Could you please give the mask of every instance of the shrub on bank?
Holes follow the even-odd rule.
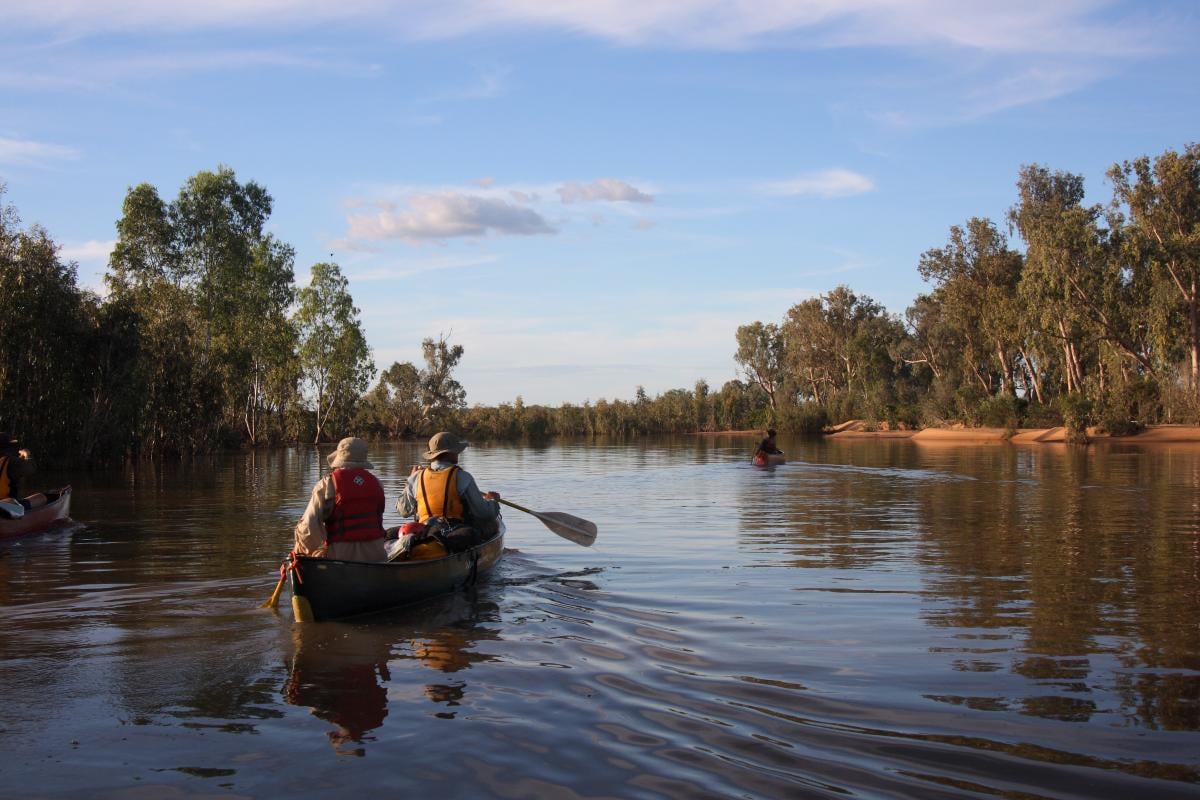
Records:
[[[804,435],[819,435],[830,423],[829,415],[823,407],[813,402],[809,402],[786,408],[781,412],[779,420],[779,428],[790,433]]]

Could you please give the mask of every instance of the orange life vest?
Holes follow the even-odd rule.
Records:
[[[455,466],[448,469],[437,471],[427,467],[420,471],[416,493],[417,515],[418,521],[425,522],[432,518],[439,517],[456,520],[465,520],[465,510],[457,489],[456,478],[459,468]]]
[[[385,534],[382,523],[385,500],[383,487],[377,478],[364,468],[340,468],[333,471],[331,475],[335,489],[335,502],[333,510],[325,522],[329,542],[368,541],[383,538]]]

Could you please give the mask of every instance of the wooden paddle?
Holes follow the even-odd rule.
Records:
[[[586,547],[591,546],[597,537],[597,527],[593,522],[561,512],[537,512],[503,499],[498,499],[499,503],[527,513],[537,518],[552,532],[579,545]]]
[[[281,575],[275,588],[269,599],[260,607],[264,608],[277,608],[280,595],[286,579],[286,575]]]

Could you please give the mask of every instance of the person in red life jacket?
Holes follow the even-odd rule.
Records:
[[[472,475],[458,465],[458,456],[468,445],[453,433],[442,431],[431,438],[424,458],[430,462],[428,466],[414,465],[396,507],[403,517],[416,517],[421,524],[440,518],[463,523],[475,529],[485,541],[498,531],[499,505],[499,494],[495,492],[481,493]]]
[[[339,441],[336,451],[327,458],[332,472],[320,479],[314,488],[307,507],[295,530],[295,552],[304,555],[323,555],[328,558],[352,561],[385,561],[387,557],[382,519],[385,506],[384,490],[378,478],[368,470],[374,467],[368,460],[368,445],[364,439],[349,437]]]
[[[766,431],[767,435],[760,443],[755,453],[755,457],[761,455],[777,455],[783,452],[777,447],[776,440],[776,432],[773,428]]]

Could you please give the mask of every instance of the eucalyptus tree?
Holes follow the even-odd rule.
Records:
[[[1019,289],[1029,308],[1039,310],[1035,315],[1041,331],[1057,338],[1062,354],[1062,373],[1067,394],[1092,394],[1106,392],[1105,348],[1134,364],[1135,373],[1154,375],[1156,366],[1146,324],[1147,298],[1137,270],[1132,269],[1121,242],[1119,217],[1106,218],[1100,205],[1084,205],[1084,183],[1082,177],[1037,166],[1022,167],[1018,183],[1020,201],[1010,212],[1010,220],[1027,244],[1026,264]]]
[[[422,341],[422,350],[425,366],[421,371],[419,379],[421,393],[422,419],[435,424],[445,421],[451,413],[466,408],[466,392],[460,382],[454,378],[453,373],[465,352],[462,345],[449,345],[447,336],[441,334],[437,340],[428,337]]]
[[[950,337],[958,342],[965,374],[972,376],[986,395],[1000,391],[1014,395],[1017,358],[1022,344],[1019,309],[1017,305],[1016,292],[1023,266],[1021,255],[1008,247],[1005,237],[989,219],[972,217],[963,227],[952,225],[946,246],[928,250],[919,258],[918,271],[924,280],[934,283],[939,309],[937,323],[951,327]],[[933,327],[927,333],[940,334],[944,339],[948,332]]]
[[[294,300],[294,250],[263,230],[274,204],[266,189],[253,181],[239,182],[233,170],[222,165],[215,172],[201,171],[189,178],[168,210],[178,253],[178,272],[193,292],[204,330],[201,353],[205,366],[219,376],[225,392],[226,416],[231,420],[239,418],[251,443],[258,443],[258,417],[262,409],[266,386],[278,372],[289,372],[293,340],[286,315]]]
[[[5,203],[5,185],[0,182],[0,295],[9,311],[10,324],[5,327],[5,346],[0,349],[0,427],[21,435],[30,446],[73,447],[83,425],[91,371],[81,359],[91,335],[90,310],[96,301],[77,289],[75,264],[59,259],[58,247],[46,230],[37,225],[22,230],[16,209]]]
[[[836,377],[839,371],[832,334],[827,324],[823,300],[813,297],[793,305],[787,312],[781,331],[784,348],[784,362],[790,379],[789,383],[800,397],[808,398],[820,405],[825,405],[836,390]]]
[[[214,172],[200,171],[187,180],[174,201],[165,204],[155,187],[144,183],[131,188],[126,195],[106,278],[113,300],[135,313],[140,371],[148,391],[141,425],[142,435],[154,449],[200,446],[240,427],[252,445],[260,440],[260,415],[272,409],[279,411],[295,394],[295,340],[286,315],[294,299],[293,250],[263,230],[273,207],[267,190],[252,181],[240,183],[231,169],[221,166]]]
[[[1200,404],[1200,145],[1191,143],[1180,153],[1169,149],[1152,160],[1144,157],[1114,165],[1108,174],[1114,185],[1115,200],[1128,206],[1132,225],[1129,234],[1150,270],[1149,281],[1156,297],[1172,296],[1186,323],[1186,334],[1179,336],[1188,355],[1189,383],[1194,402]]]
[[[819,297],[805,300],[789,309],[781,330],[784,344],[784,362],[790,386],[802,397],[808,397],[835,415],[878,414],[895,401],[894,386],[898,342],[906,336],[899,321],[889,316],[884,308],[870,297],[857,294],[843,284]]]
[[[778,326],[772,323],[753,322],[747,325],[739,326],[736,332],[737,349],[734,357],[746,379],[765,392],[773,419],[778,408],[778,394],[785,380],[784,339]]]
[[[410,362],[395,362],[382,372],[376,385],[362,400],[359,416],[365,426],[389,437],[394,437],[417,432],[422,420],[422,395],[419,370]]]
[[[361,327],[358,309],[354,306],[347,280],[336,263],[321,262],[312,267],[310,284],[299,292],[297,309],[293,319],[298,333],[300,374],[303,384],[309,389],[313,405],[315,426],[314,441],[319,443],[330,424],[348,424],[356,400],[367,388],[374,369],[371,353]]]

